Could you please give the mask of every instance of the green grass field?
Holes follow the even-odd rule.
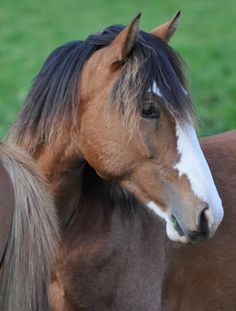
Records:
[[[0,7],[0,139],[4,136],[14,121],[30,86],[31,81],[38,71],[43,61],[52,49],[68,41],[78,39],[84,39],[88,34],[99,31],[109,25],[118,23],[127,24],[137,12],[142,11],[141,28],[148,31],[172,17],[179,8],[182,12],[181,22],[177,33],[171,44],[180,53],[187,63],[189,74],[190,87],[200,120],[200,135],[206,135],[223,131],[236,127],[236,6],[234,0],[200,0],[196,1],[190,0],[158,0],[139,0],[133,1],[121,0],[117,1],[107,0],[69,0],[65,1],[47,0],[36,1],[32,0],[1,0]]]

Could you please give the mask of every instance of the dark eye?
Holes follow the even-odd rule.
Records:
[[[142,117],[144,118],[148,118],[152,119],[156,118],[156,119],[160,118],[160,111],[156,106],[154,103],[144,103],[142,107]]]

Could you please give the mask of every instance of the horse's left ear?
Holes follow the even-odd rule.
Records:
[[[111,45],[113,62],[119,62],[125,60],[128,56],[136,41],[138,35],[139,29],[139,23],[141,15],[141,13],[139,13],[126,28],[122,30],[114,40]]]
[[[161,39],[164,41],[168,42],[170,39],[174,34],[178,26],[180,14],[180,11],[178,11],[171,21],[167,22],[156,28],[151,31],[152,34]]]

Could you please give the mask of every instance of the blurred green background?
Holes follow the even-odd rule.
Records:
[[[52,49],[70,40],[83,39],[89,34],[102,30],[108,25],[120,23],[127,24],[138,12],[142,12],[141,28],[147,31],[166,21],[172,17],[179,8],[182,12],[181,21],[177,34],[170,43],[182,56],[188,65],[190,87],[200,120],[200,135],[208,135],[236,127],[236,29],[235,25],[236,17],[236,5],[234,0],[178,0],[138,0],[134,1],[122,0],[117,1],[107,0],[69,0],[65,1],[47,0],[1,0],[0,5],[0,139],[5,135],[15,119],[30,86],[32,78],[36,75],[42,63]]]

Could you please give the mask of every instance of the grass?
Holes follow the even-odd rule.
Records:
[[[175,38],[171,41],[171,45],[178,50],[188,65],[190,81],[190,87],[200,120],[200,135],[206,135],[221,132],[236,127],[236,62],[235,58],[236,52],[236,7],[233,0],[218,0],[210,1],[202,0],[194,1],[184,0],[180,1],[174,0],[163,1],[151,0],[147,1],[141,0],[131,1],[121,0],[117,1],[103,0],[69,0],[65,1],[47,0],[36,1],[30,0],[1,0],[0,9],[0,139],[4,136],[14,121],[30,86],[31,81],[39,69],[43,61],[52,50],[59,45],[71,40],[86,38],[88,34],[99,31],[109,25],[119,23],[127,24],[137,12],[142,11],[141,28],[148,31],[169,19],[180,8],[182,12],[181,23]]]

